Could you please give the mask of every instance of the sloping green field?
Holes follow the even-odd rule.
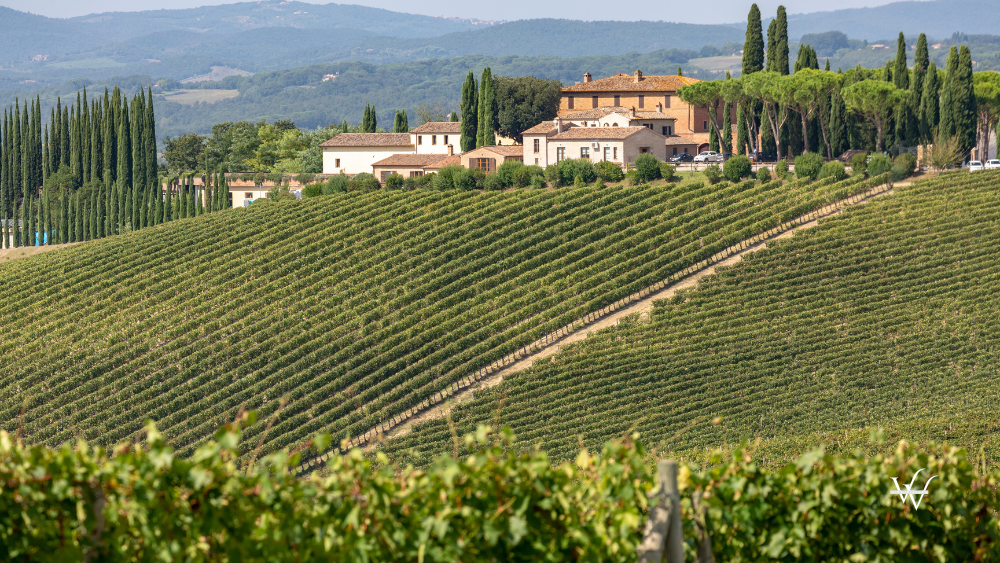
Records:
[[[604,330],[488,390],[477,391],[475,399],[450,414],[459,436],[483,424],[511,426],[523,449],[539,445],[557,460],[575,455],[581,439],[588,447],[637,429],[649,445],[684,456],[757,437],[773,444],[767,455],[789,459],[807,443],[843,441],[858,446],[873,428],[890,429],[893,438],[945,440],[1000,459],[1000,372],[1000,172],[951,175],[902,188],[780,242],[703,281],[697,289],[658,303],[648,322],[635,321]],[[426,462],[427,456],[452,450],[452,432],[443,420],[424,423],[385,446],[398,456]]]
[[[866,185],[857,180],[841,182],[626,187],[474,193],[433,191],[352,193],[294,202],[269,203],[176,222],[0,265],[0,419],[9,431],[20,429],[30,442],[53,445],[81,436],[107,445],[132,438],[152,418],[182,455],[188,453],[244,407],[269,417],[288,399],[265,438],[264,451],[298,444],[317,431],[357,435],[401,413],[466,376],[560,326],[633,293],[778,223],[781,217],[807,212]],[[250,428],[248,440],[260,440],[264,424]]]

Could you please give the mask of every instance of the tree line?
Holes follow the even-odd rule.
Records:
[[[177,187],[177,198],[168,189],[164,195],[158,176],[154,109],[151,89],[138,93],[130,99],[117,87],[89,100],[85,88],[77,93],[75,102],[66,104],[59,98],[43,125],[40,99],[17,101],[5,110],[0,138],[0,218],[3,227],[0,242],[4,248],[84,241],[135,230],[195,214],[205,209],[204,196],[190,177]],[[208,211],[228,206],[228,195],[224,206],[221,189],[209,201]]]
[[[740,154],[769,153],[780,159],[807,152],[823,152],[832,160],[848,150],[882,150],[897,146],[938,145],[954,147],[957,154],[966,156],[977,146],[983,159],[1000,112],[1000,72],[981,72],[973,75],[971,53],[967,46],[951,47],[943,73],[929,57],[926,35],[919,34],[911,67],[908,63],[907,44],[903,33],[899,33],[896,57],[880,69],[856,68],[831,72],[828,59],[822,71],[813,47],[802,43],[793,70],[789,69],[787,18],[784,6],[780,6],[768,29],[766,49],[758,6],[754,4],[749,11],[741,77],[701,82],[682,88],[679,94],[683,100],[710,113],[712,148]],[[737,109],[736,142],[733,147],[729,119],[733,105]]]

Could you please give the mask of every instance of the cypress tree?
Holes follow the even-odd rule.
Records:
[[[776,22],[776,38],[775,43],[776,47],[776,51],[774,59],[775,66],[774,71],[782,75],[789,75],[789,46],[787,13],[784,6],[780,5],[777,9]]]
[[[719,140],[714,127],[711,127],[709,135],[709,151],[719,152],[720,148]]]
[[[365,108],[363,113],[363,117],[361,125],[361,132],[368,132],[368,128],[370,123],[370,105],[366,103]]]
[[[404,108],[401,112],[402,128],[402,132],[409,132],[410,130],[408,123],[408,114]]]
[[[92,113],[92,121],[90,127],[90,142],[89,140],[90,155],[89,174],[88,181],[99,181],[103,179],[103,168],[102,159],[103,151],[101,145],[101,133],[103,129],[101,116],[96,101]]]
[[[127,111],[123,108],[118,127],[117,143],[121,150],[117,150],[117,182],[119,186],[120,199],[119,212],[119,226],[124,227],[131,223],[134,201],[132,190],[132,169],[131,162],[132,148],[130,126]],[[134,222],[131,227],[135,228]]]
[[[402,127],[401,118],[399,110],[396,110],[394,115],[393,130],[394,133],[399,133],[403,132]]]
[[[977,100],[974,92],[971,53],[967,45],[962,45],[959,51],[957,71],[951,82],[952,96],[952,118],[959,146],[964,153],[968,153],[976,146],[977,132]]]
[[[824,71],[828,72],[832,71],[831,70],[829,58],[828,56],[825,61],[825,64]]]
[[[346,133],[349,131],[349,127],[346,119],[344,119],[341,125],[341,131],[342,133]]]
[[[846,106],[843,100],[836,92],[831,99],[830,120],[829,133],[831,150],[834,156],[841,154],[848,149],[846,122],[847,111]]]
[[[98,189],[92,185],[90,194],[89,211],[89,221],[87,233],[87,240],[93,240],[98,238],[99,226],[99,218],[98,213],[99,209],[99,196]]]
[[[748,146],[748,131],[745,112],[743,104],[739,104],[737,108],[737,129],[736,150],[736,154],[742,155],[746,155],[749,153]]]
[[[462,89],[461,116],[461,135],[460,139],[461,151],[463,152],[475,149],[476,145],[478,130],[478,96],[476,80],[472,71],[470,70],[464,83]]]
[[[132,224],[134,229],[144,227],[145,217],[145,197],[149,190],[145,172],[146,158],[144,147],[145,140],[143,130],[145,123],[144,95],[140,94],[133,97],[131,107],[131,159],[132,169],[130,190],[133,199],[131,209]]]
[[[166,183],[163,205],[163,214],[161,222],[165,223],[173,220],[173,205],[172,200],[173,182],[170,181]]]
[[[777,51],[777,19],[772,19],[769,24],[767,35],[767,49],[765,53],[766,60],[765,63],[765,70],[770,71],[775,71],[776,63],[775,63]]]
[[[902,90],[910,90],[910,73],[907,62],[907,48],[904,34],[900,31],[897,41],[897,52],[893,72],[893,82],[896,87]],[[898,143],[912,144],[907,140],[915,137],[914,132],[909,130],[908,125],[913,119],[911,108],[911,103],[905,103],[897,112],[895,118],[895,138]]]
[[[745,76],[763,70],[764,66],[764,42],[760,11],[756,3],[753,3],[749,12],[742,61],[742,75]]]
[[[60,138],[60,155],[59,168],[63,166],[71,167],[70,158],[72,139],[70,129],[69,106],[64,106],[62,110],[62,116],[60,122],[61,127],[59,136]]]
[[[920,115],[919,120],[921,142],[927,143],[932,142],[939,119],[939,89],[937,68],[935,62],[931,61],[925,75],[923,89],[921,97]]]
[[[459,112],[454,111],[450,112],[449,117],[450,122],[459,122],[459,118],[458,113]]]
[[[162,198],[162,189],[159,181],[156,154],[157,146],[156,142],[153,100],[150,86],[147,92],[147,96],[144,108],[146,117],[143,129],[143,148],[146,160],[145,166],[146,176],[144,185],[149,194],[151,199],[155,201]],[[156,216],[154,221],[146,221],[151,225],[160,223],[160,216]]]
[[[731,118],[732,108],[730,103],[726,102],[723,107],[724,115],[724,121],[722,131],[721,143],[726,153],[733,153],[732,140],[732,125]],[[729,71],[726,71],[726,80],[732,79]]]
[[[44,125],[44,141],[43,143],[47,149],[43,161],[43,178],[47,180],[51,172],[51,159],[52,153],[48,149],[51,145],[51,140],[50,138],[48,124]]]
[[[9,170],[9,166],[6,159],[8,152],[6,144],[8,135],[7,120],[7,113],[5,108],[4,113],[4,119],[0,126],[0,225],[3,231],[0,237],[0,248],[9,248],[9,242],[8,235],[10,224],[8,212],[8,196],[7,175]]]
[[[945,76],[940,88],[939,118],[938,135],[941,142],[948,140],[955,135],[955,125],[953,119],[953,108],[952,95],[953,91],[951,85],[953,78],[957,73],[958,61],[958,52],[957,47],[951,46],[947,60]]]
[[[101,160],[102,164],[101,177],[109,186],[109,194],[112,190],[110,184],[114,184],[117,167],[117,160],[115,152],[115,136],[117,129],[117,125],[115,121],[116,115],[113,107],[111,107],[107,88],[105,90],[104,105],[102,115],[102,134],[101,132],[102,150]]]
[[[69,196],[69,188],[64,186],[61,191],[59,199],[60,201],[60,242],[65,243],[70,242],[70,219]]]
[[[196,188],[194,184],[194,175],[190,174],[188,178],[187,191],[187,210],[186,217],[191,218],[195,217],[197,209],[196,202]]]
[[[483,71],[480,83],[480,97],[478,111],[479,112],[477,142],[477,146],[490,146],[495,145],[495,132],[497,124],[495,91],[493,85],[491,67],[486,67]]]

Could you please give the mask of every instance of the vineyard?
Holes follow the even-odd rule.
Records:
[[[1000,406],[1000,264],[995,257],[1000,241],[1000,173],[950,175],[897,189],[896,195],[875,199],[760,251],[702,281],[697,290],[680,292],[671,300],[658,302],[648,321],[636,318],[599,332],[495,386],[475,393],[475,400],[451,411],[452,430],[445,421],[428,421],[385,446],[390,453],[424,463],[432,455],[451,450],[453,430],[461,434],[481,424],[509,426],[519,437],[518,447],[541,447],[556,459],[569,459],[582,443],[591,446],[636,429],[659,451],[697,457],[707,446],[738,445],[744,438],[793,446],[799,439],[857,442],[859,431],[887,425],[910,439],[954,439],[994,461],[1000,456],[995,413]],[[786,460],[793,450],[767,449]],[[962,435],[947,434],[956,420]]]
[[[20,430],[32,443],[55,445],[80,436],[108,445],[133,436],[147,419],[155,420],[172,446],[185,456],[243,409],[256,409],[274,425],[249,430],[251,439],[263,441],[263,452],[295,446],[317,431],[356,435],[409,412],[475,371],[570,322],[640,290],[794,216],[871,187],[876,180],[857,180],[703,186],[509,191],[500,193],[418,191],[357,193],[257,206],[182,220],[0,266],[0,284],[7,297],[0,304],[0,414],[8,431]]]

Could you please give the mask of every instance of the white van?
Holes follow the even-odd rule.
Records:
[[[984,164],[980,161],[976,160],[974,161],[970,161],[968,165],[968,170],[971,172],[984,170]]]

